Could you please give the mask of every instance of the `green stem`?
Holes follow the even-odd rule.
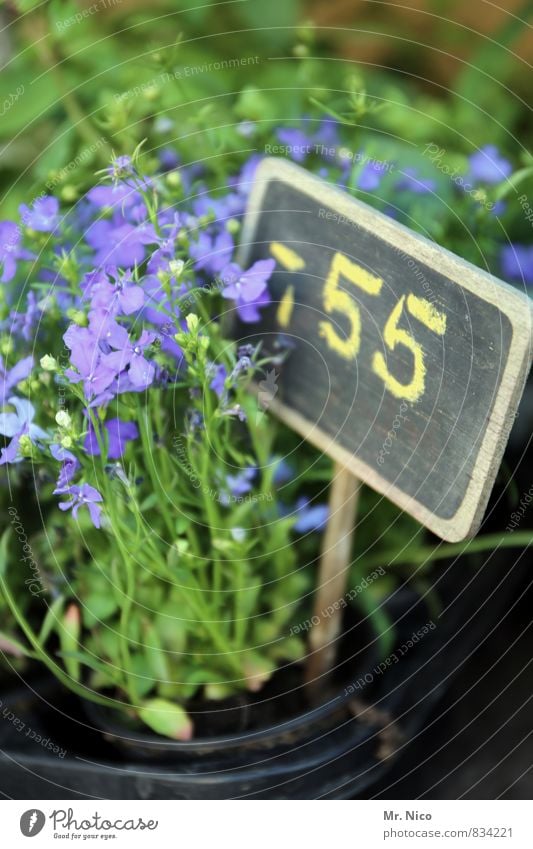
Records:
[[[105,696],[98,695],[91,689],[75,681],[54,661],[42,647],[37,636],[33,631],[12,595],[4,575],[6,563],[7,540],[9,532],[8,530],[2,538],[1,547],[0,572],[0,589],[14,617],[29,643],[33,648],[37,659],[45,665],[57,678],[62,684],[81,697],[105,706],[116,708],[122,706],[121,702]]]
[[[366,568],[385,563],[392,565],[418,565],[433,561],[484,552],[493,549],[502,549],[526,547],[533,543],[533,533],[528,531],[514,533],[482,535],[470,541],[446,544],[434,547],[422,547],[414,551],[407,549],[399,554],[397,551],[383,552],[364,559]]]

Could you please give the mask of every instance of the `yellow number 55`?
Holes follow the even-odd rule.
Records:
[[[385,344],[390,351],[394,351],[397,346],[402,345],[408,349],[413,355],[413,372],[409,383],[402,383],[391,375],[387,367],[386,360],[382,352],[374,352],[372,366],[373,372],[382,379],[387,389],[397,398],[407,400],[414,403],[423,395],[425,388],[426,367],[422,347],[415,340],[409,331],[398,327],[406,299],[405,295],[399,299],[384,328],[383,336]],[[441,336],[446,332],[446,316],[435,309],[431,303],[410,293],[407,297],[407,312],[433,332]]]

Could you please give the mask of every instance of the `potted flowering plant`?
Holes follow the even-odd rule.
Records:
[[[350,691],[309,710],[300,688],[320,532],[328,519],[324,496],[330,466],[268,417],[269,369],[289,355],[281,338],[274,358],[263,356],[260,346],[240,345],[231,335],[232,317],[253,325],[269,302],[268,283],[275,261],[266,259],[242,269],[234,258],[240,223],[258,156],[217,189],[197,166],[183,167],[167,151],[162,168],[143,173],[140,147],[130,156],[116,156],[99,181],[73,206],[64,210],[56,197],[44,194],[20,208],[20,222],[2,222],[2,396],[0,465],[11,490],[20,493],[0,550],[0,591],[8,622],[2,634],[4,651],[38,661],[93,708],[89,715],[117,742],[133,747],[137,755],[206,756],[237,746],[236,760],[269,748],[286,758],[296,743],[315,748],[301,769],[347,757],[362,739],[342,732]],[[388,505],[382,547],[360,533],[357,545],[373,556],[354,565],[349,596],[373,628],[353,641],[358,671],[357,646],[378,645],[380,658],[390,652],[395,638],[383,599],[395,584],[383,567],[393,562],[416,564],[425,594],[423,568],[433,557],[415,522]],[[401,180],[368,157],[350,163],[344,154],[330,162],[336,120],[328,119],[307,137],[297,128],[278,130],[277,140],[291,149],[328,144],[326,163],[335,182],[366,192],[384,180],[419,198],[431,192],[431,185],[408,169]],[[35,493],[43,525],[35,533],[23,493]],[[34,587],[30,600],[13,565],[22,559]],[[336,735],[330,746],[321,746],[317,728]],[[249,390],[250,381],[264,381],[258,400]],[[362,515],[376,508],[371,496],[365,496]],[[443,546],[437,556],[459,553]],[[266,737],[260,728],[278,722]],[[426,627],[430,605],[418,625]],[[478,549],[495,544],[484,538]]]
[[[31,263],[31,284],[24,294],[15,289],[8,301],[10,334],[4,336],[5,371],[0,431],[5,439],[0,462],[13,476],[30,464],[38,480],[39,500],[48,513],[46,535],[35,542],[50,606],[38,636],[3,578],[4,595],[29,645],[29,651],[86,698],[116,706],[118,693],[127,698],[122,707],[157,732],[182,741],[192,736],[194,727],[185,703],[201,689],[210,700],[260,688],[281,661],[295,661],[303,655],[303,643],[286,629],[301,596],[310,588],[310,575],[296,569],[295,537],[324,523],[324,507],[281,503],[275,493],[283,469],[275,450],[275,430],[245,387],[268,366],[257,347],[236,345],[223,331],[223,319],[235,310],[242,321],[255,322],[268,298],[267,283],[275,263],[269,259],[244,270],[232,261],[236,220],[244,205],[244,183],[218,200],[199,193],[192,209],[175,211],[176,193],[171,180],[140,176],[137,155],[115,159],[104,183],[92,189],[82,203],[63,215],[54,196],[41,197],[22,209],[22,225],[5,222],[3,237],[9,248],[4,265],[4,282],[11,283],[18,262]],[[61,661],[52,658],[46,646],[56,634]],[[34,251],[21,247],[29,233]]]

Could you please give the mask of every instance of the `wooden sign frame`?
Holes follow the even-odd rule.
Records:
[[[346,470],[385,496],[445,540],[458,541],[475,535],[482,520],[515,416],[531,364],[533,343],[532,334],[533,311],[530,299],[510,286],[347,194],[286,160],[267,158],[258,166],[243,225],[239,263],[246,267],[254,246],[262,243],[257,227],[266,191],[271,181],[286,182],[330,210],[335,216],[343,216],[358,227],[374,234],[396,250],[442,275],[496,308],[508,318],[513,331],[506,362],[465,494],[455,514],[449,519],[438,516],[419,501],[379,474],[377,470],[338,444],[333,437],[286,404],[275,398],[269,403],[269,409],[304,438],[329,455]]]

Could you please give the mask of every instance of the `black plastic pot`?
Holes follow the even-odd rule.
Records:
[[[476,564],[462,560],[453,565],[442,563],[435,583],[441,602],[441,614],[433,614],[438,626],[382,675],[374,675],[372,684],[352,695],[341,682],[334,697],[324,704],[280,724],[256,731],[179,744],[122,729],[108,713],[90,707],[90,723],[79,701],[49,678],[31,682],[34,692],[26,686],[1,695],[4,704],[31,729],[65,749],[66,755],[60,758],[14,730],[6,720],[0,723],[0,790],[12,798],[107,798],[218,799],[223,798],[298,799],[368,797],[423,727],[430,712],[454,676],[497,622],[524,580],[527,563],[507,554],[499,558],[487,556]],[[400,644],[429,619],[427,607],[405,587],[390,600],[390,613],[397,623]],[[352,635],[348,632],[345,645],[349,648]]]

